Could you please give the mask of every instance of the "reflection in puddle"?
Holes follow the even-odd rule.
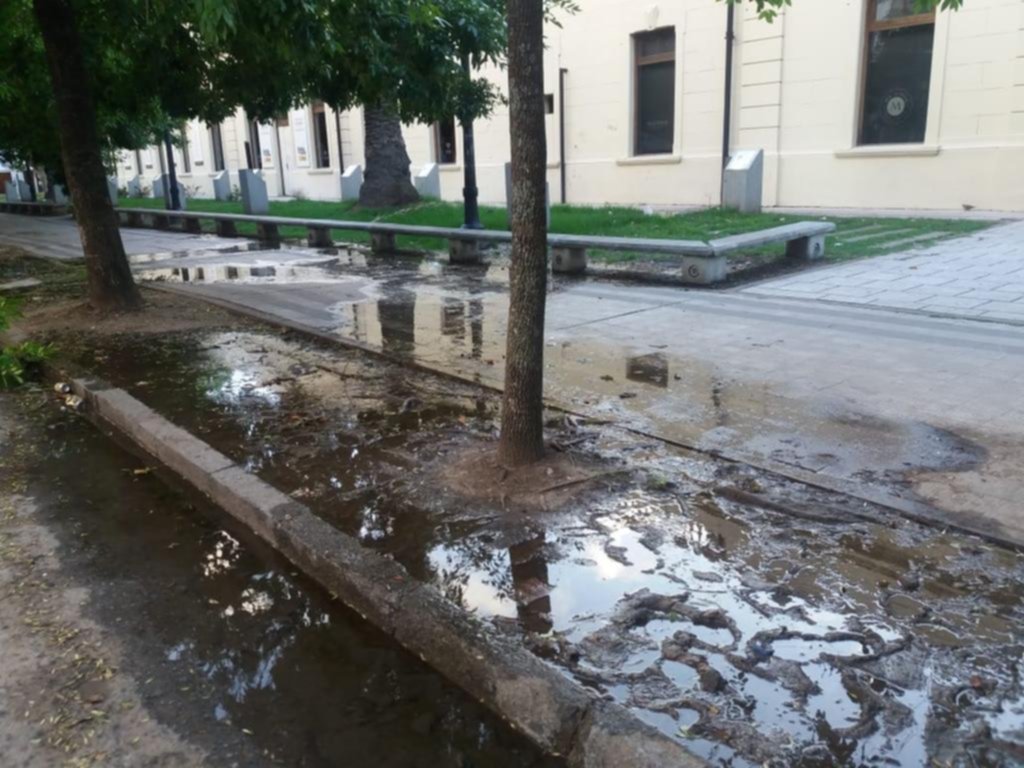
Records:
[[[142,687],[148,711],[169,723],[188,723],[188,738],[208,752],[218,764],[263,765],[271,755],[273,764],[296,766],[363,765],[462,768],[467,765],[556,768],[488,713],[396,645],[307,582],[287,574],[290,566],[257,544],[258,557],[242,532],[221,529],[225,517],[199,496],[182,496],[154,474],[132,472],[142,466],[134,455],[121,450],[85,420],[46,409],[32,409],[42,423],[32,423],[24,442],[34,449],[22,476],[30,478],[28,492],[43,500],[54,529],[67,538],[61,557],[84,574],[94,593],[88,604],[94,618],[115,632],[125,650],[126,670]],[[205,387],[193,387],[191,395],[205,397]]]
[[[700,461],[608,431],[580,431],[590,450],[632,467],[632,473],[579,496],[569,510],[529,517],[484,505],[467,505],[437,489],[436,474],[450,448],[494,433],[498,403],[478,391],[349,352],[298,347],[262,333],[219,333],[183,337],[168,343],[114,343],[106,351],[112,379],[311,508],[333,524],[400,562],[417,578],[434,583],[451,600],[513,632],[574,676],[624,704],[706,757],[734,759],[734,764],[841,764],[856,753],[913,766],[958,759],[981,747],[969,738],[975,722],[992,722],[1008,701],[1021,702],[1012,644],[1021,638],[1024,557],[910,524],[869,523],[855,518],[834,523],[791,517],[727,500],[715,490],[747,479],[758,494],[772,495],[776,481],[750,470]],[[428,314],[448,344],[472,345],[475,308],[425,299],[420,291],[414,301],[366,305],[349,318],[395,352],[417,343]],[[219,608],[234,607],[231,623],[281,615],[287,605],[276,577],[248,582]],[[978,696],[951,714],[942,708],[948,696],[978,677]],[[806,489],[789,489],[811,511],[823,502]],[[142,370],[160,372],[160,386],[136,387]],[[250,665],[242,679],[249,692],[264,679]]]

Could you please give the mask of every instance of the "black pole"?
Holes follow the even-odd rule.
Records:
[[[560,178],[560,201],[563,205],[567,203],[567,176],[566,157],[565,114],[565,76],[568,70],[565,68],[559,68],[559,156]]]
[[[726,36],[725,69],[724,106],[722,145],[722,173],[720,187],[720,204],[724,203],[724,191],[725,169],[729,161],[730,149],[731,121],[732,81],[734,30],[734,3],[729,2],[727,6],[727,21]]]
[[[463,117],[461,121],[463,132],[464,170],[464,222],[461,228],[468,229],[484,229],[479,217],[478,194],[475,160],[475,145],[472,119]],[[468,81],[471,76],[470,58],[468,54],[462,54],[462,66]]]
[[[345,168],[344,160],[343,143],[340,121],[340,112],[336,107],[332,107],[334,114],[337,139],[338,157],[338,165],[341,174],[344,174]]]
[[[181,205],[179,195],[173,152],[173,148],[170,130],[165,128],[164,135],[164,139],[167,161],[167,182],[169,186],[169,190],[165,190],[165,205],[170,210],[181,210]]]

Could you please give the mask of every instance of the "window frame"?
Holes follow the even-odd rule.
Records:
[[[310,117],[309,126],[313,139],[313,170],[323,170],[332,168],[331,159],[329,129],[327,121],[326,104],[322,101],[313,101],[310,105]],[[324,133],[322,140],[322,147],[317,115],[323,115]],[[326,163],[321,165],[321,160],[326,156]]]
[[[631,33],[631,60],[632,106],[630,156],[638,158],[666,156],[670,156],[676,151],[677,137],[677,115],[678,101],[676,91],[678,79],[677,52],[678,37],[675,24]],[[671,146],[667,152],[639,152],[640,130],[640,67],[671,63],[673,68],[672,94],[673,98],[671,131],[672,135]],[[673,42],[671,51],[640,56],[640,43],[642,38],[665,32],[671,30]]]
[[[191,175],[192,171],[192,166],[190,149],[189,144],[188,126],[187,123],[182,125],[180,133],[181,139],[182,175]]]
[[[936,44],[939,39],[937,34],[938,16],[935,9],[925,12],[880,21],[876,20],[878,0],[865,0],[864,4],[865,8],[860,41],[861,48],[854,133],[855,147],[869,150],[874,147],[890,145],[864,142],[864,117],[871,49],[870,41],[872,33],[919,26],[932,25]],[[925,122],[925,130],[921,141],[901,142],[898,146],[912,147],[927,144],[929,140],[930,115],[932,107],[932,89],[934,85],[936,49],[934,43],[929,77],[929,102]]]
[[[208,124],[210,135],[213,172],[217,173],[226,170],[226,159],[224,154],[223,139],[221,127],[220,123]]]
[[[446,167],[457,166],[459,162],[458,135],[458,121],[452,116],[443,121],[438,121],[433,124],[432,129],[433,146],[435,162],[438,166]],[[441,123],[451,120],[452,128],[452,142],[453,156],[451,160],[443,160],[442,156],[441,133]]]
[[[248,141],[246,143],[249,149],[247,159],[247,165],[250,170],[262,170],[262,149],[259,134],[259,124],[257,120],[249,117],[247,124]]]

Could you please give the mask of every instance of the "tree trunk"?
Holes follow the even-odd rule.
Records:
[[[546,149],[543,80],[543,0],[508,0],[508,64],[512,178],[510,295],[505,376],[499,458],[505,465],[518,466],[538,460],[543,456],[543,358],[547,266],[545,201]]]
[[[103,165],[95,112],[71,0],[33,0],[34,13],[41,32],[57,108],[61,154],[85,257],[90,303],[98,310],[136,309],[141,305],[141,298],[134,283],[118,228],[118,220],[109,196],[106,172]]]
[[[360,193],[360,205],[370,207],[386,207],[403,205],[418,201],[419,196],[410,178],[410,161],[401,131],[401,122],[393,107],[385,105],[364,106],[365,141],[365,155],[366,165],[363,184]]]

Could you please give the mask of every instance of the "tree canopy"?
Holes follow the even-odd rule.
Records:
[[[107,150],[145,146],[166,129],[192,118],[218,122],[240,106],[253,117],[264,121],[302,102],[318,98],[340,109],[368,103],[387,102],[396,106],[403,120],[432,121],[448,115],[479,117],[490,111],[499,96],[494,84],[482,78],[466,78],[460,59],[466,55],[474,65],[499,62],[504,52],[505,30],[501,0],[283,0],[273,3],[253,3],[240,0],[73,0],[87,70],[96,106],[99,134]],[[32,161],[57,168],[59,153],[54,102],[31,0],[7,0],[0,15],[0,139],[0,153],[14,161]]]

